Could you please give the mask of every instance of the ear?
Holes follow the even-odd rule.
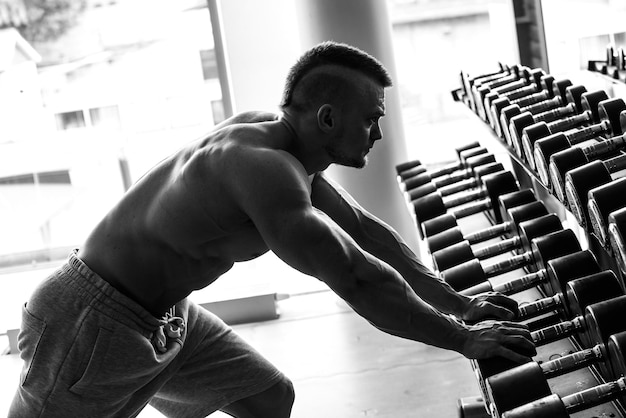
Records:
[[[335,110],[332,105],[328,104],[324,104],[318,109],[317,114],[317,120],[318,126],[322,131],[326,133],[332,131],[335,127]]]

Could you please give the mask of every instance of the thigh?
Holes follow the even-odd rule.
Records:
[[[150,339],[151,331],[141,326],[130,316],[121,321],[106,313],[105,298],[102,294],[96,296],[63,277],[59,280],[54,279],[38,289],[23,308],[22,327],[18,341],[21,357],[24,363],[20,382],[9,416],[86,416],[93,417],[132,416],[144,406],[158,389],[162,372],[176,359],[182,343],[170,341],[171,349],[164,354],[156,353]],[[123,306],[115,304],[116,309],[123,311]]]
[[[181,355],[183,363],[176,372],[149,403],[167,416],[178,417],[190,417],[205,416],[239,400],[258,394],[264,391],[285,379],[281,372],[221,320],[206,310],[191,302],[189,307],[187,337]]]
[[[294,400],[294,392],[292,382],[286,378],[264,391],[246,398],[241,399],[230,404],[220,410],[238,418],[287,418],[291,416],[291,411]]]

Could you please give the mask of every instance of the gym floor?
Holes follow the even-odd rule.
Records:
[[[236,330],[293,380],[297,393],[292,416],[300,418],[339,417],[343,418],[371,416],[395,418],[404,417],[457,417],[457,400],[462,397],[473,397],[479,393],[468,361],[458,354],[393,337],[380,332],[352,311],[330,291],[321,290],[315,293],[294,297],[278,302],[280,317],[276,320],[233,326]],[[5,417],[19,377],[20,363],[18,355],[0,355],[0,368],[2,375],[0,382],[0,415]],[[155,418],[163,416],[148,406],[140,415],[141,418]],[[215,413],[215,417],[227,417],[223,414]]]

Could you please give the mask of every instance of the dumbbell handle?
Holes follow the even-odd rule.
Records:
[[[601,345],[599,345],[579,351],[573,353],[559,358],[542,363],[540,366],[546,378],[550,378],[569,373],[571,371],[581,369],[602,359],[603,357]]]
[[[529,289],[545,281],[547,277],[545,269],[541,269],[535,272],[530,273],[516,279],[497,285],[493,286],[493,290],[496,292],[499,292],[505,295],[509,295],[521,292],[521,291]]]
[[[535,345],[542,345],[559,340],[571,335],[575,332],[584,328],[584,320],[581,315],[570,320],[566,321],[532,332],[531,337]]]
[[[482,267],[484,271],[486,277],[491,277],[495,275],[503,274],[509,272],[526,265],[532,261],[532,252],[526,252],[525,253],[518,255],[512,257],[503,261],[490,265]]]
[[[487,281],[476,285],[466,289],[461,290],[460,293],[464,295],[470,296],[489,291],[499,292],[504,295],[511,295],[532,288],[545,281],[547,278],[545,269],[541,269],[537,271],[507,282],[499,284],[492,284]]]
[[[492,205],[490,199],[483,199],[485,200],[480,200],[462,208],[456,209],[454,211],[454,216],[458,219],[476,214],[486,210],[490,209]]]
[[[562,99],[559,95],[554,97],[547,100],[531,104],[525,107],[520,107],[520,112],[528,112],[537,115],[549,110],[557,107],[562,104]]]
[[[555,309],[563,306],[563,295],[559,293],[552,296],[548,297],[529,303],[520,305],[518,309],[518,313],[517,320],[523,320],[537,316],[541,314]]]
[[[534,115],[532,119],[536,122],[544,121],[545,122],[550,122],[555,121],[560,118],[570,115],[576,111],[575,103],[568,103],[568,104],[540,113]]]
[[[578,412],[606,403],[614,399],[626,391],[626,378],[622,377],[614,381],[606,383],[572,394],[560,397],[556,393],[519,407],[513,409],[504,413],[502,418],[527,418],[537,416],[545,417],[547,414],[539,412],[549,404],[548,408],[560,404],[565,410],[566,416]],[[565,416],[561,412],[558,417]],[[557,410],[562,410],[559,406]]]
[[[562,397],[561,399],[568,413],[575,413],[589,408],[598,405],[608,402],[613,399],[618,395],[626,391],[626,381],[624,377],[617,380],[599,385],[592,388]]]
[[[487,190],[483,187],[482,187],[474,191],[470,191],[461,195],[453,196],[449,197],[445,202],[445,206],[449,208],[456,207],[469,202],[475,201],[475,200],[486,196]]]
[[[587,123],[592,120],[592,113],[589,111],[584,111],[581,113],[577,114],[561,119],[556,120],[547,124],[551,132],[561,132],[579,125]]]
[[[464,238],[471,244],[473,244],[486,241],[486,240],[500,236],[510,231],[513,226],[513,222],[507,221],[479,231],[465,235]]]
[[[621,135],[604,140],[599,141],[593,144],[582,148],[583,152],[589,160],[593,160],[612,153],[618,151],[626,146],[626,134]]]
[[[517,104],[521,108],[535,104],[546,100],[550,98],[550,92],[545,90],[541,90],[541,91],[534,93],[530,95],[513,100],[511,100],[511,104]]]
[[[567,138],[571,146],[576,145],[586,141],[600,136],[610,132],[611,128],[610,124],[607,120],[603,120],[598,123],[586,126],[579,129],[574,129],[566,132]],[[604,138],[598,138],[601,140]]]

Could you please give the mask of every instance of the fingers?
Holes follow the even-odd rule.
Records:
[[[493,293],[488,295],[487,296],[487,300],[493,304],[500,306],[512,312],[517,317],[519,310],[519,306],[517,301],[507,296],[497,293]]]
[[[497,305],[496,304],[488,302],[484,304],[482,311],[483,316],[486,317],[499,319],[506,320],[510,320],[514,319],[517,315],[517,309],[514,311],[505,307]]]
[[[474,349],[479,358],[502,357],[518,363],[525,362],[537,354],[535,345],[532,339],[530,331],[526,325],[514,322],[504,321],[484,321],[471,327],[476,337]]]
[[[507,328],[513,329],[517,330],[516,334],[524,335],[525,336],[530,340],[531,340],[531,334],[529,330],[527,325],[519,322],[505,321],[499,321],[498,323]]]
[[[502,346],[498,353],[499,356],[520,364],[526,363],[532,361],[531,356],[526,356],[504,346]]]
[[[529,358],[535,356],[537,353],[535,344],[528,338],[524,336],[519,335],[517,336],[511,336],[504,342],[502,347],[507,351],[511,350],[522,356]]]

